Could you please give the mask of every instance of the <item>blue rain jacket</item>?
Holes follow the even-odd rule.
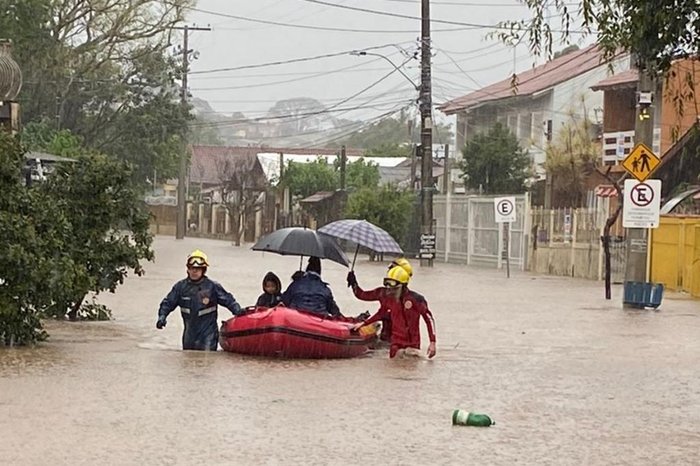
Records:
[[[235,298],[218,283],[205,276],[196,283],[187,278],[176,283],[166,297],[162,300],[158,313],[160,317],[165,318],[179,305],[184,324],[182,340],[182,346],[184,350],[203,350],[216,351],[218,342],[218,329],[217,325],[218,309],[217,304],[226,307],[235,315],[241,314],[242,310]]]
[[[331,290],[326,283],[322,281],[320,276],[313,272],[306,272],[302,277],[292,282],[282,296],[282,301],[290,308],[326,315],[339,316],[340,312],[338,307],[334,300]]]

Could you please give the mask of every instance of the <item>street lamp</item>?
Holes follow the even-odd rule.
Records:
[[[381,54],[372,52],[362,51],[352,51],[349,55],[358,56],[374,56],[382,58],[391,64],[394,69],[399,72],[403,76],[411,83],[415,90],[420,90],[420,86],[416,85],[411,78],[407,75],[391,60],[387,57]]]

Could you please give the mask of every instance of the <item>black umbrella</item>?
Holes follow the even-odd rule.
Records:
[[[261,238],[253,245],[252,249],[258,251],[263,251],[272,252],[283,255],[306,256],[312,256],[330,260],[345,266],[349,266],[349,260],[334,239],[329,236],[319,233],[315,230],[302,227],[289,227],[277,230]]]

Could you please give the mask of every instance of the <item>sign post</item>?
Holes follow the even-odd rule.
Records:
[[[436,238],[435,234],[421,234],[420,239],[420,243],[419,258],[422,260],[428,260],[432,261],[435,257],[436,253]]]
[[[506,263],[507,278],[510,278],[510,223],[517,221],[515,203],[515,197],[511,196],[509,197],[504,197],[494,198],[495,220],[499,225],[503,223],[504,233],[504,243],[501,248],[505,249]]]
[[[661,162],[657,155],[643,142],[638,142],[620,165],[637,180],[625,180],[623,204],[623,227],[628,228],[627,235],[627,252],[623,301],[624,308],[635,304],[628,302],[626,296],[640,281],[645,283],[648,279],[647,273],[649,229],[658,227],[661,195],[661,180],[648,179]],[[641,136],[640,141],[651,142],[650,131],[646,139]]]

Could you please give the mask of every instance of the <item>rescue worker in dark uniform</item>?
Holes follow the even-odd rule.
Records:
[[[304,275],[293,281],[282,295],[282,300],[287,307],[328,316],[341,317],[342,315],[335,301],[331,290],[326,282],[322,281],[321,276],[321,265],[319,257],[310,257]]]
[[[226,307],[235,315],[241,314],[242,310],[232,294],[227,291],[218,283],[206,277],[206,271],[209,264],[206,254],[199,250],[195,250],[187,257],[187,278],[177,282],[169,293],[162,301],[158,312],[157,329],[163,329],[166,325],[167,316],[179,305],[184,324],[182,340],[183,350],[193,350],[216,351],[218,342],[217,311],[217,304]]]

